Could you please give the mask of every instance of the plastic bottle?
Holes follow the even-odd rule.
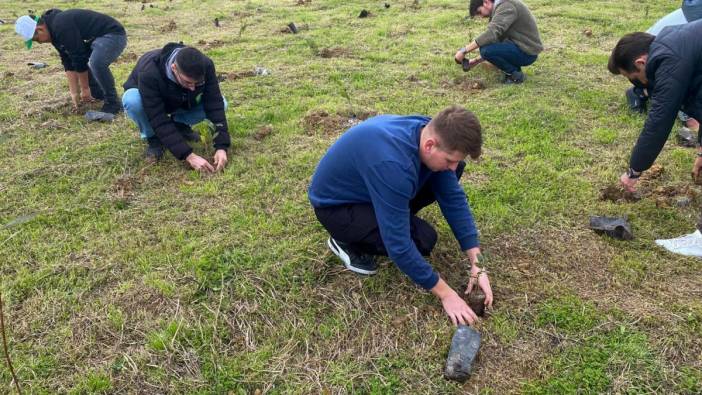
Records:
[[[459,325],[453,336],[450,350],[447,358],[445,371],[444,373],[446,378],[464,383],[470,376],[473,364],[477,356],[480,347],[481,339],[481,334],[469,326],[463,325]]]

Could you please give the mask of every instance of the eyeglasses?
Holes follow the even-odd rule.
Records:
[[[181,73],[177,64],[173,64],[175,65],[174,73],[180,84],[187,88],[195,88],[200,87],[205,85],[205,81],[204,79],[199,81],[194,81],[185,76]]]

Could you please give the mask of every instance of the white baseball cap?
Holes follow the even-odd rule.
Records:
[[[24,15],[17,19],[15,25],[15,29],[17,33],[25,40],[25,44],[29,50],[32,46],[32,40],[36,29],[37,23],[39,18],[36,16],[33,18],[27,15]]]

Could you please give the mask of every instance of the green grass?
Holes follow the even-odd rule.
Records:
[[[57,8],[82,7],[107,12],[123,22],[130,35],[126,56],[111,67],[118,82],[124,82],[138,55],[176,40],[203,48],[221,73],[246,72],[262,65],[272,75],[226,80],[220,84],[229,104],[227,112],[233,143],[226,172],[208,177],[189,170],[169,156],[155,166],[146,166],[136,127],[123,116],[111,124],[92,124],[64,112],[69,95],[55,49],[44,44],[26,52],[9,22],[0,26],[0,156],[4,159],[0,175],[0,278],[11,358],[26,393],[343,393],[699,393],[702,389],[701,261],[669,254],[654,246],[653,240],[692,232],[698,214],[699,198],[688,208],[657,205],[657,187],[688,187],[693,152],[669,142],[656,162],[666,168],[661,176],[641,186],[645,198],[635,204],[599,201],[599,191],[622,174],[644,118],[627,113],[623,95],[627,82],[606,72],[607,57],[618,38],[629,31],[644,30],[679,4],[667,1],[577,2],[527,1],[537,18],[546,50],[526,71],[528,80],[523,86],[501,86],[497,71],[482,66],[465,75],[451,60],[456,49],[483,30],[487,21],[466,19],[467,1],[389,1],[389,10],[376,1],[315,0],[301,7],[292,0],[183,0],[143,3],[95,1],[57,2]],[[452,103],[474,110],[483,125],[485,145],[481,161],[470,163],[462,180],[479,227],[495,295],[495,312],[478,326],[484,339],[472,379],[463,385],[444,380],[442,373],[453,330],[438,301],[414,286],[390,261],[382,260],[379,275],[361,279],[343,270],[324,244],[326,235],[309,206],[305,191],[318,160],[345,128],[310,127],[305,118],[325,110],[331,115],[361,112],[432,115]],[[437,207],[430,207],[421,215],[436,225],[440,238],[431,262],[452,287],[461,288],[467,280],[467,268]],[[629,243],[607,239],[586,229],[589,215],[629,215],[636,238]],[[47,6],[41,1],[8,1],[0,9],[3,20]],[[14,391],[8,369],[0,368],[0,394]],[[279,33],[291,21],[305,28],[297,35]],[[466,91],[461,84],[478,79],[486,89]],[[47,61],[48,69],[26,69],[26,61]],[[326,48],[342,49],[341,57],[319,57]],[[212,149],[197,143],[194,151],[208,157]],[[272,131],[260,141],[254,137],[263,126]],[[363,7],[374,15],[368,19],[356,18]],[[175,30],[163,29],[173,19]]]

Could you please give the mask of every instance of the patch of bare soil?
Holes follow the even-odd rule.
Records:
[[[650,167],[650,169],[645,172],[641,174],[641,181],[648,181],[660,178],[663,174],[665,172],[665,168],[661,165],[655,164]]]
[[[244,70],[246,71],[241,71],[225,73],[218,73],[217,77],[220,83],[227,80],[235,80],[250,77],[254,77],[256,74],[254,70]]]
[[[226,44],[225,43],[225,42],[216,39],[208,42],[209,41],[204,40],[200,40],[196,43],[200,46],[200,49],[205,50],[207,50],[220,47]]]
[[[71,101],[64,97],[48,100],[42,102],[34,103],[31,105],[26,106],[24,114],[27,116],[35,115],[37,113],[37,109],[40,109],[42,114],[49,113],[56,113],[65,117],[81,115],[90,110],[100,110],[103,101],[97,101],[90,103],[82,103],[77,110],[73,108]]]
[[[331,114],[323,110],[318,110],[310,113],[303,118],[303,126],[308,135],[312,135],[321,132],[322,134],[331,135],[340,133],[364,120],[378,114],[374,111],[368,111],[344,112]]]
[[[133,177],[129,176],[122,176],[116,180],[113,186],[113,193],[118,199],[125,200],[132,196],[134,189],[135,185],[135,181]]]
[[[626,191],[619,185],[612,184],[602,189],[600,193],[600,201],[610,201],[618,203],[627,202],[635,202],[641,200],[642,196],[639,192],[630,192]]]
[[[641,175],[640,186],[639,191],[633,193],[627,192],[618,184],[610,185],[601,190],[600,200],[605,201],[610,201],[618,203],[629,202],[635,202],[645,197],[649,197],[655,201],[657,207],[687,207],[696,201],[700,194],[699,188],[686,183],[682,184],[657,186],[653,185],[655,181],[661,178],[665,171],[664,167],[659,165],[655,165]]]
[[[686,207],[690,205],[698,198],[700,193],[698,189],[688,184],[682,185],[671,185],[658,187],[652,190],[651,195],[654,199],[657,207]]]
[[[122,63],[133,62],[137,60],[138,56],[136,53],[132,52],[125,52],[119,57],[115,63]]]
[[[306,5],[311,4],[312,0],[296,0],[295,3],[295,4],[299,6],[303,6]]]
[[[160,32],[163,33],[171,32],[177,29],[177,25],[175,21],[173,20],[171,20],[168,24],[163,26],[160,28]]]
[[[327,48],[324,48],[319,51],[319,56],[323,58],[347,57],[351,56],[351,52],[349,49],[341,47],[331,47]]]
[[[452,89],[457,88],[461,90],[470,92],[484,90],[487,86],[485,81],[480,78],[458,77],[452,81],[444,81],[443,87]]]
[[[256,141],[261,141],[273,132],[273,128],[271,125],[267,125],[259,128],[253,136]]]

